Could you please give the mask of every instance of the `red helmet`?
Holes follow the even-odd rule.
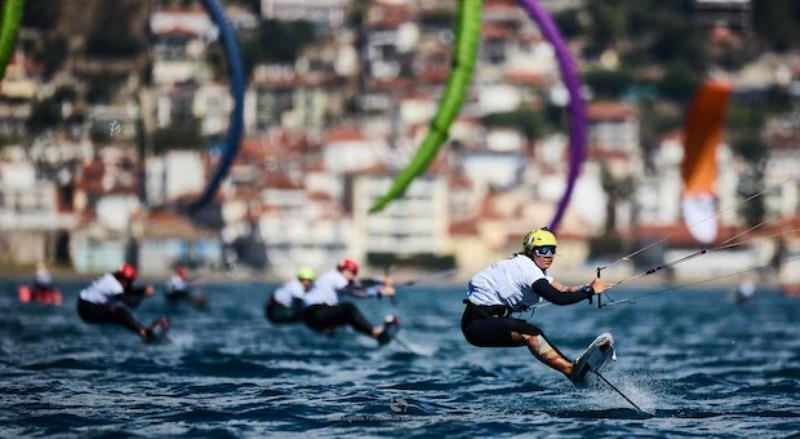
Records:
[[[354,274],[358,274],[359,269],[359,265],[353,260],[348,258],[344,258],[338,263],[337,269],[341,271],[346,270],[352,271]]]
[[[118,272],[124,277],[132,281],[136,278],[137,273],[136,268],[132,265],[128,263],[125,263],[119,268]]]
[[[181,266],[180,266],[175,269],[175,274],[184,279],[186,279],[187,275],[187,270],[185,267]]]

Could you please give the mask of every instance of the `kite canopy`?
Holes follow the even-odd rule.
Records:
[[[447,139],[449,129],[460,109],[466,95],[474,67],[481,27],[482,0],[460,0],[459,5],[458,29],[450,74],[435,116],[431,123],[427,134],[409,165],[397,176],[388,192],[376,201],[369,211],[372,213],[380,211],[395,199],[402,197],[411,182],[424,171],[435,158],[441,146]],[[550,229],[555,231],[568,205],[585,157],[586,131],[585,106],[580,93],[580,78],[568,48],[552,18],[536,0],[520,0],[521,4],[540,28],[543,35],[553,46],[564,84],[570,96],[570,157],[566,188],[550,224]]]
[[[7,65],[13,53],[16,40],[22,16],[24,4],[24,0],[6,0],[2,2],[2,17],[0,17],[0,80],[3,79]]]
[[[398,174],[388,192],[377,200],[370,209],[370,213],[381,211],[392,201],[403,196],[408,187],[416,177],[423,173],[434,159],[443,143],[447,140],[449,129],[460,110],[467,92],[474,68],[481,28],[481,20],[482,0],[461,0],[459,4],[458,24],[451,68],[442,98],[440,99],[436,114],[431,122],[427,133],[411,162]]]
[[[219,27],[221,38],[225,51],[229,69],[231,90],[234,100],[234,107],[230,117],[228,134],[219,164],[212,177],[200,198],[193,205],[193,209],[198,209],[206,205],[213,197],[222,181],[227,174],[240,147],[243,125],[245,81],[243,66],[234,31],[226,20],[222,8],[217,0],[203,0],[204,5],[215,24]]]
[[[684,156],[682,166],[683,189],[681,202],[684,221],[693,237],[699,242],[710,243],[716,239],[718,226],[715,218],[717,213],[716,190],[717,168],[717,150],[722,141],[722,133],[728,101],[732,89],[728,83],[718,80],[708,80],[696,94],[689,110],[684,131]]]

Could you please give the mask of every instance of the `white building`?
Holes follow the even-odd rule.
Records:
[[[201,133],[204,136],[222,136],[227,132],[229,123],[230,115],[234,105],[233,100],[228,86],[220,83],[204,83],[198,87],[194,95],[194,99],[192,103],[192,111],[195,116],[200,119]]]
[[[89,113],[89,118],[91,122],[91,130],[95,133],[101,135],[101,138],[113,140],[125,140],[129,141],[134,139],[136,135],[136,126],[139,116],[139,108],[134,102],[122,105],[96,105],[91,107]]]
[[[313,22],[319,26],[334,29],[341,27],[345,22],[349,1],[345,0],[261,0],[261,13],[264,18],[286,21],[305,20]]]
[[[630,104],[619,102],[599,102],[589,104],[587,108],[588,130],[588,146],[610,160],[605,163],[615,175],[640,175],[643,169],[640,141],[640,123],[637,108]]]
[[[264,243],[266,258],[271,274],[280,278],[291,278],[299,265],[307,265],[321,271],[331,268],[343,257],[353,254],[353,229],[351,220],[342,213],[339,203],[327,195],[310,193],[299,187],[284,185],[284,187],[271,187],[262,191],[261,198],[264,207],[257,224],[259,233]]]
[[[58,233],[73,228],[77,223],[76,218],[70,213],[60,211],[56,186],[51,182],[36,180],[33,166],[29,163],[1,163],[0,168],[0,246],[3,250],[0,260],[7,258],[16,263],[30,263],[51,258],[55,244],[55,238]]]
[[[204,60],[204,54],[208,45],[217,39],[219,31],[206,12],[198,8],[182,8],[180,9],[163,9],[155,12],[150,19],[150,28],[156,40],[153,47],[153,69],[152,73],[154,83],[160,85],[191,80],[202,82],[211,78],[211,70]]]
[[[326,134],[323,146],[323,160],[325,169],[334,174],[341,174],[366,170],[381,163],[381,159],[388,147],[384,139],[377,138],[373,139],[366,136],[359,130],[354,128],[341,127],[329,130]]]
[[[683,140],[679,133],[664,138],[653,154],[653,171],[642,176],[636,190],[635,197],[638,209],[638,221],[642,224],[664,226],[682,222],[681,209],[681,200],[683,185],[681,170],[684,154]],[[722,211],[719,220],[721,224],[728,225],[736,224],[738,220],[737,211],[728,207],[737,205],[737,186],[739,170],[728,144],[723,144],[718,147],[717,156],[717,169],[716,192],[718,209]]]
[[[506,189],[517,185],[521,180],[525,166],[525,156],[519,152],[502,152],[483,150],[475,150],[473,151],[465,151],[460,154],[460,160],[465,174],[476,184],[488,189]]]
[[[271,213],[260,216],[258,227],[266,248],[267,260],[271,273],[276,277],[286,279],[293,277],[300,265],[308,265],[320,272],[334,267],[339,259],[346,256],[358,257],[352,250],[353,227],[350,219],[342,215],[332,215],[324,217],[290,216]]]
[[[150,18],[150,27],[153,34],[158,35],[172,32],[178,30],[193,34],[209,42],[215,40],[220,32],[211,20],[208,14],[202,8],[172,8],[170,9],[161,9],[155,12]]]
[[[152,206],[164,204],[183,196],[199,194],[205,186],[205,164],[200,154],[194,151],[172,150],[163,156],[153,157],[148,157],[146,161],[146,185],[147,203]]]
[[[354,229],[361,235],[358,241],[360,253],[386,253],[404,255],[428,254],[443,255],[449,251],[449,244],[448,181],[443,175],[421,176],[414,180],[403,197],[394,201],[381,212],[369,215],[368,210],[376,200],[387,192],[393,180],[393,176],[381,174],[362,174],[354,177],[352,193]]]
[[[116,194],[103,196],[97,200],[95,211],[97,218],[97,222],[108,229],[117,232],[126,232],[130,224],[131,216],[138,212],[141,206],[137,196],[130,194]]]

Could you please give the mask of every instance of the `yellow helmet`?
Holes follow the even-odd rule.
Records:
[[[555,235],[546,228],[539,228],[541,229],[534,230],[528,233],[525,237],[523,243],[523,250],[526,251],[532,250],[537,247],[550,246],[557,246],[557,240]]]
[[[314,270],[311,268],[307,266],[304,266],[300,267],[297,273],[297,278],[301,280],[314,280],[316,276]]]

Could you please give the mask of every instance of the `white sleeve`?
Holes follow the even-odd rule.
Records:
[[[123,293],[124,289],[120,283],[113,276],[109,274],[102,278],[99,286],[99,290],[107,293],[107,295],[118,295]]]
[[[337,278],[335,285],[335,289],[337,292],[342,289],[348,286],[349,282],[344,276],[340,276],[342,277]]]

